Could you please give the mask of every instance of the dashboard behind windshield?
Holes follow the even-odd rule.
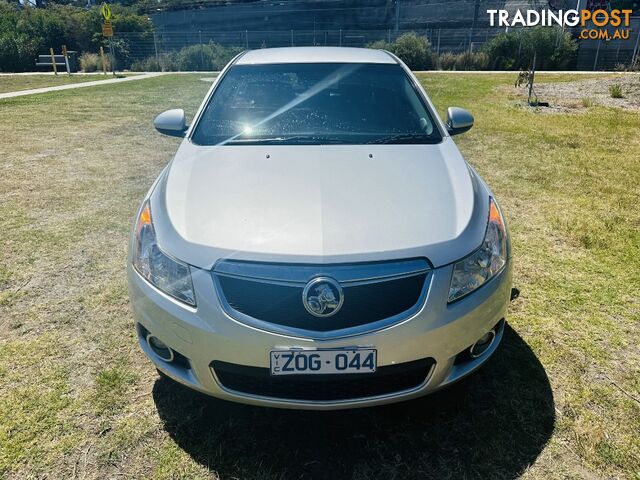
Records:
[[[405,71],[398,64],[329,63],[315,64],[298,64],[236,65],[231,67],[220,81],[194,129],[191,140],[198,145],[245,145],[278,144],[300,145],[402,143],[416,144],[440,142],[442,138],[433,118]]]

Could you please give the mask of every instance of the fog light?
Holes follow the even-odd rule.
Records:
[[[470,348],[469,353],[472,358],[477,358],[483,354],[489,349],[493,342],[495,338],[495,331],[491,330],[485,334],[473,344]]]
[[[167,362],[172,362],[174,359],[174,352],[169,347],[156,337],[150,334],[146,338],[147,343],[151,349],[158,357]]]

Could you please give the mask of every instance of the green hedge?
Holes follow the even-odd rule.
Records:
[[[534,56],[536,53],[536,68],[540,70],[560,70],[571,69],[575,67],[576,54],[578,46],[577,41],[572,38],[571,34],[558,28],[550,27],[536,27],[532,28],[525,28],[498,35],[485,44],[483,51],[489,56],[489,68],[495,70],[517,70],[531,67]]]
[[[574,68],[578,44],[569,33],[557,28],[547,27],[534,27],[503,33],[490,40],[479,52],[443,53],[438,56],[432,52],[430,43],[423,37],[413,32],[402,35],[395,42],[379,41],[368,44],[369,48],[383,49],[392,52],[405,62],[413,70],[427,70],[435,68],[446,70],[517,70],[530,67],[535,52],[537,56],[537,69],[558,70]]]
[[[215,71],[220,70],[235,56],[243,50],[241,47],[225,47],[215,43],[211,42],[207,44],[187,46],[179,50],[162,53],[157,58],[154,56],[133,62],[131,66],[132,71]]]

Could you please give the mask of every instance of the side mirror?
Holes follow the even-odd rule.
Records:
[[[154,126],[158,132],[166,135],[178,137],[184,137],[188,127],[186,123],[185,113],[183,109],[171,109],[159,114],[154,120]]]
[[[448,131],[450,135],[455,135],[463,133],[471,129],[474,123],[474,118],[472,114],[465,109],[457,107],[449,107],[447,111],[447,119],[446,123]]]

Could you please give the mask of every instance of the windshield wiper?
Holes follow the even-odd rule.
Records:
[[[344,143],[342,139],[337,138],[309,135],[292,135],[294,136],[289,136],[266,138],[236,138],[223,143],[228,145],[237,144],[250,144],[254,145],[269,144],[333,144]]]
[[[398,134],[380,138],[366,142],[369,144],[381,144],[404,143],[433,143],[436,141],[425,134],[409,133],[401,133],[403,134]]]
[[[284,137],[274,137],[272,138],[237,138],[228,140],[222,143],[229,145],[230,144],[262,144],[281,143],[288,139]]]

